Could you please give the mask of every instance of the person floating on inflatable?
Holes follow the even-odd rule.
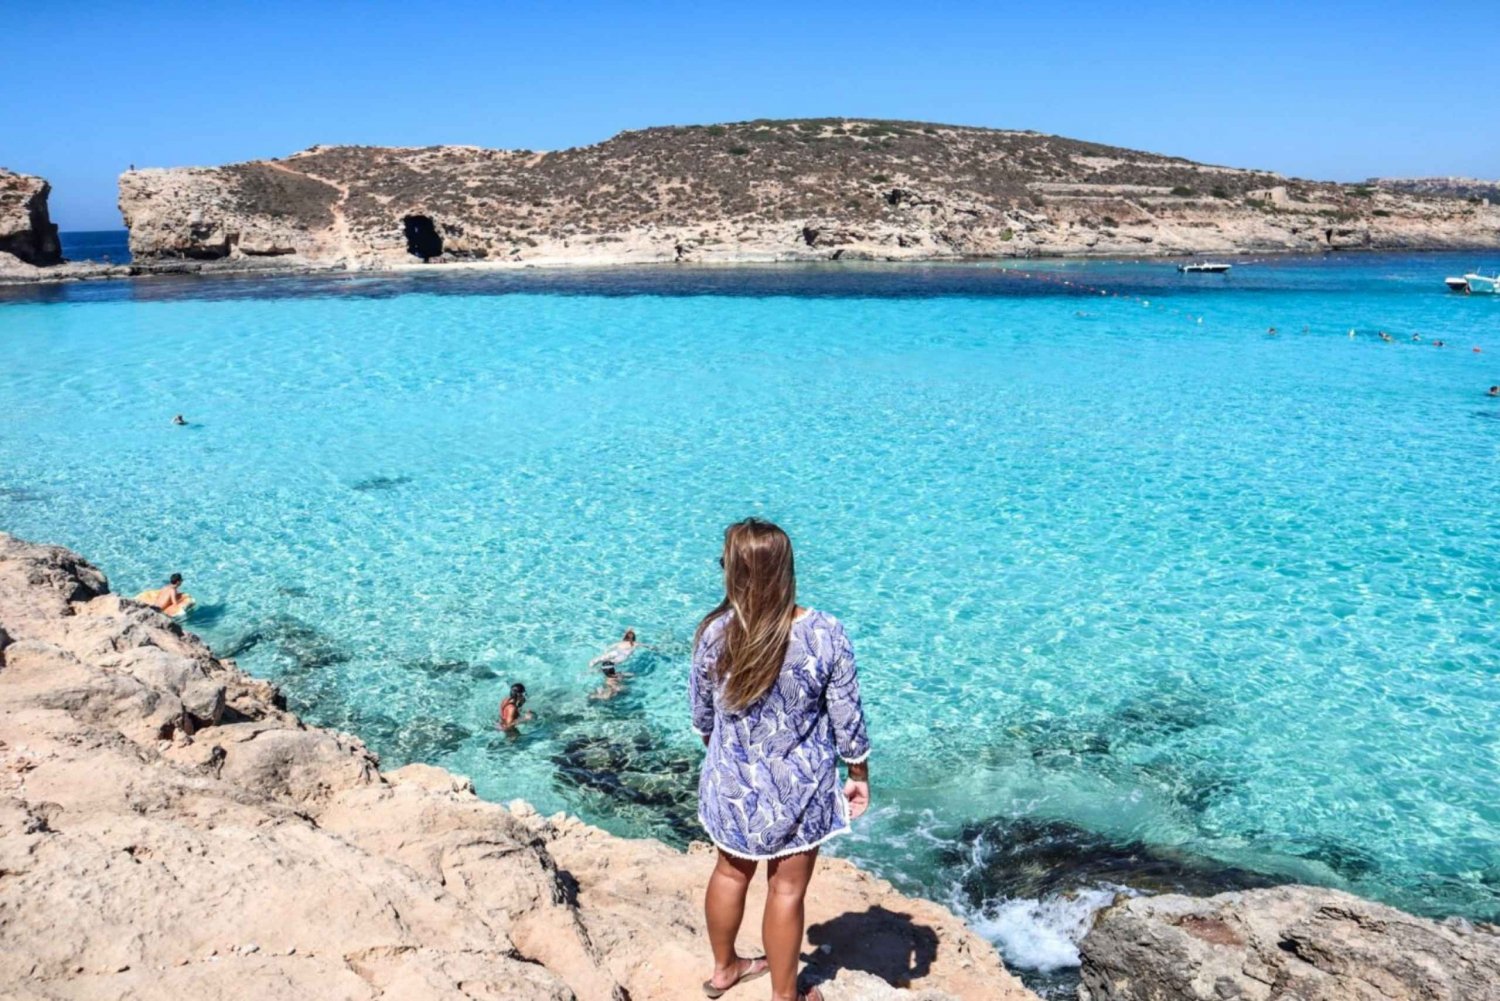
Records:
[[[195,599],[180,590],[183,580],[181,573],[173,573],[165,587],[144,591],[136,596],[136,600],[156,608],[171,618],[176,619],[186,615],[195,603]]]

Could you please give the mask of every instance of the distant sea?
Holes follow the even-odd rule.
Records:
[[[1170,261],[541,270],[97,281],[0,289],[0,530],[79,549],[129,595],[182,571],[199,604],[187,625],[251,673],[276,680],[308,720],[361,734],[390,767],[421,760],[469,774],[485,797],[571,811],[617,834],[695,839],[699,742],[688,728],[685,679],[696,618],[717,601],[722,526],[750,513],[782,521],[797,542],[798,599],[843,618],[856,647],[874,747],[872,813],[828,849],[965,913],[1038,988],[1063,998],[1076,984],[1077,940],[1115,889],[1205,891],[1291,880],[1342,887],[1425,914],[1500,919],[1500,519],[1500,397],[1500,296],[1449,294],[1443,277],[1495,263],[1495,254],[1368,254],[1236,260],[1230,275],[1180,275]],[[587,661],[631,625],[645,641],[622,695],[600,703]],[[492,727],[511,682],[526,682],[538,718],[513,740]],[[71,255],[86,235],[117,260],[121,234],[68,234]]]
[[[131,259],[128,243],[128,230],[120,230],[60,232],[63,256],[70,261],[86,261],[118,263],[128,263]]]

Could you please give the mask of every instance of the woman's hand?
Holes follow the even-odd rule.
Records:
[[[844,794],[848,803],[850,820],[857,819],[865,813],[869,806],[870,798],[868,781],[851,779],[844,785]]]

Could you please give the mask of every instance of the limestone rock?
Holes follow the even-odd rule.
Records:
[[[131,252],[138,262],[263,260],[282,266],[336,265],[353,268],[448,265],[829,260],[1309,251],[1337,248],[1500,247],[1500,208],[1443,193],[1291,179],[1266,171],[1222,167],[1037,133],[879,120],[817,119],[656,128],[624,132],[596,145],[545,153],[458,146],[403,148],[318,146],[283,158],[231,165],[130,171],[120,177],[120,206],[131,231]]]
[[[0,260],[8,255],[15,261],[36,267],[45,267],[61,263],[62,259],[57,226],[50,221],[48,208],[49,184],[43,178],[16,173],[0,168]]]
[[[542,819],[533,809],[482,802],[467,779],[419,763],[384,773],[358,738],[303,725],[270,684],[248,677],[155,610],[109,593],[103,574],[67,550],[30,545],[0,533],[0,903],[0,996],[45,999],[193,997],[199,999],[404,998],[641,1001],[695,996],[709,965],[699,902],[712,857],[610,836],[571,818]],[[945,1001],[953,996],[1019,1001],[1033,997],[1002,968],[994,950],[936,904],[910,900],[844,862],[828,860],[817,878],[807,939],[820,958],[811,970],[831,1001]],[[754,920],[746,922],[745,947],[754,947]]]
[[[1500,935],[1458,922],[1437,923],[1334,890],[1290,885],[1196,898],[1172,895],[1129,899],[1103,911],[1080,946],[1085,1001],[1473,1001],[1480,998],[1500,998]]]

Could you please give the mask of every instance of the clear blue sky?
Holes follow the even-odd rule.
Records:
[[[1341,180],[1377,175],[1460,174],[1500,177],[1500,128],[1492,119],[1500,44],[1486,4],[1437,2],[1151,3],[864,2],[860,3],[509,3],[336,3],[17,0],[8,10],[0,113],[0,165],[50,178],[54,219],[65,229],[118,228],[114,179],[125,166],[213,164],[289,153],[316,143],[415,145],[449,143],[546,149],[593,143],[625,128],[770,117],[872,116],[1031,129],[1215,162]]]

